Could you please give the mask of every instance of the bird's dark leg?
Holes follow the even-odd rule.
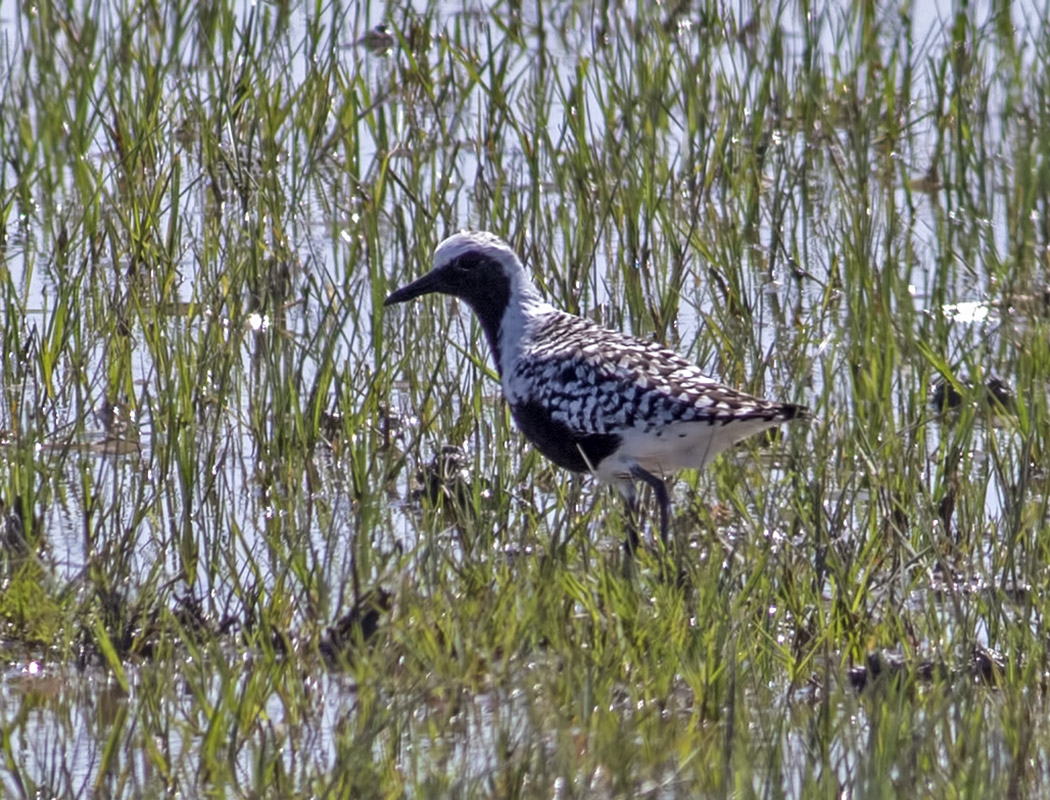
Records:
[[[631,470],[631,475],[647,484],[653,489],[655,497],[660,507],[660,516],[661,524],[660,528],[662,544],[666,547],[668,538],[670,509],[670,500],[665,482],[661,479],[636,465]]]
[[[627,530],[624,545],[625,554],[627,561],[633,561],[639,542],[640,516],[640,510],[637,492],[629,481],[622,487],[627,507]]]

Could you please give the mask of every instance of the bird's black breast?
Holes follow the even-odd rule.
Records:
[[[512,415],[519,429],[540,452],[558,466],[577,472],[588,472],[597,467],[600,462],[616,451],[622,441],[618,434],[597,433],[581,435],[562,422],[552,419],[549,411],[543,404],[533,402],[511,405]]]

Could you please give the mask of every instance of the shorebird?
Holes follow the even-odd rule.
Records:
[[[615,486],[626,499],[630,517],[625,549],[632,554],[638,543],[638,480],[651,487],[659,505],[661,538],[666,545],[671,502],[663,476],[684,468],[702,469],[718,454],[743,438],[788,421],[808,417],[805,406],[759,399],[717,382],[678,354],[658,344],[604,328],[590,320],[558,310],[543,299],[513,249],[499,237],[489,232],[460,232],[442,241],[434,253],[432,271],[387,296],[384,306],[405,302],[429,293],[443,293],[464,300],[476,314],[487,339],[513,419],[526,438],[552,462],[571,471],[592,474],[601,482]]]

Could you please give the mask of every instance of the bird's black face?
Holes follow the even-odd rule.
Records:
[[[393,292],[385,299],[384,306],[408,301],[429,293],[442,293],[464,299],[485,323],[487,317],[500,317],[509,302],[511,288],[509,279],[499,261],[483,253],[467,251],[409,284]]]
[[[426,294],[435,292],[452,295],[466,301],[476,314],[492,350],[496,365],[500,369],[500,353],[499,332],[503,315],[511,300],[511,279],[503,264],[496,256],[477,249],[469,248],[453,254],[451,258],[424,276],[390,294],[383,303],[387,306],[411,300]]]

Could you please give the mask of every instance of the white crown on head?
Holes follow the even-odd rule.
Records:
[[[454,234],[443,240],[435,249],[433,266],[436,270],[469,252],[477,252],[498,262],[511,272],[523,269],[520,260],[508,243],[498,236],[488,231],[471,231],[465,230]]]

